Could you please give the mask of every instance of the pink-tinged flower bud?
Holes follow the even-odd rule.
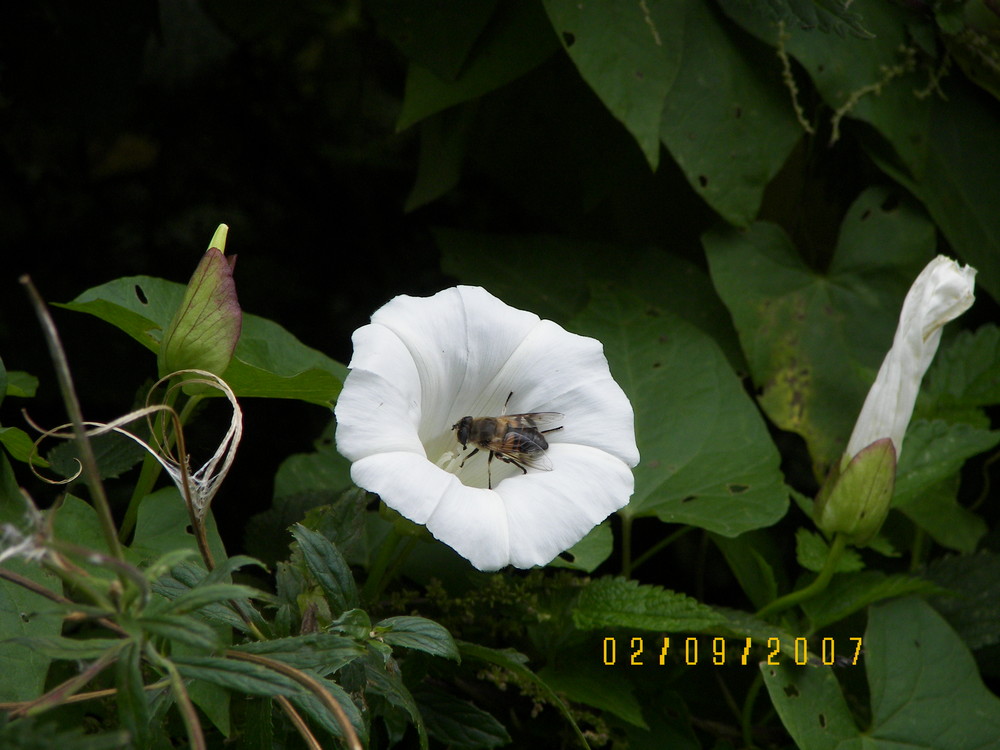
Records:
[[[236,256],[225,257],[224,252],[228,228],[225,224],[219,226],[208,249],[189,282],[183,300],[162,340],[158,356],[158,369],[161,377],[178,370],[199,369],[221,376],[228,367],[241,333],[242,314],[237,297],[233,274]]]

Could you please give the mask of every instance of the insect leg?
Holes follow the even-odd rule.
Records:
[[[467,459],[478,453],[479,449],[480,448],[475,448],[467,455],[466,455],[459,467],[459,468],[463,468],[465,463]]]
[[[514,465],[522,471],[522,473],[526,474],[526,467],[521,464],[517,459],[497,453],[498,459],[507,463]]]
[[[505,401],[502,411],[502,415],[505,415],[507,411],[507,407],[512,396],[513,395],[513,391],[511,391]]]
[[[557,427],[540,431],[541,434],[546,434],[563,429],[563,426],[559,426]]]

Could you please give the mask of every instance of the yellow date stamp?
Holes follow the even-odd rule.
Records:
[[[715,636],[709,640],[693,636],[679,637],[645,638],[638,636],[627,639],[608,636],[603,639],[601,657],[605,666],[663,666],[671,664],[726,666],[756,664],[760,662],[773,666],[779,665],[782,659],[799,665],[830,666],[858,665],[862,650],[862,637],[847,637],[846,656],[844,640],[825,636],[818,642],[819,650],[811,650],[807,639],[803,637],[791,639],[790,643],[777,637],[768,638],[765,644],[758,644],[748,637],[743,640]],[[647,639],[651,647],[647,651]]]

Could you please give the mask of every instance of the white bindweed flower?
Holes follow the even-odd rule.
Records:
[[[338,450],[352,462],[352,479],[407,518],[422,525],[481,570],[495,570],[509,564],[524,568],[548,563],[630,499],[634,483],[630,468],[638,463],[631,403],[611,376],[599,341],[567,332],[557,324],[509,306],[479,287],[459,286],[426,298],[398,296],[373,314],[371,323],[355,331],[351,370],[336,406]],[[561,429],[546,434],[548,470],[516,466],[491,457],[487,448],[472,456],[473,442],[463,451],[454,428],[466,415],[476,418],[529,412],[559,412]]]
[[[922,379],[937,350],[944,325],[957,317],[970,307],[974,300],[974,278],[977,270],[969,266],[962,267],[952,259],[939,255],[926,266],[914,282],[904,301],[893,343],[866,398],[846,450],[845,463],[867,446],[882,438],[891,437],[898,461],[907,427],[910,421]]]

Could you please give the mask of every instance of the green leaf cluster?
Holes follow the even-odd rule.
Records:
[[[249,397],[306,403],[323,423],[318,434],[269,435],[276,473],[238,463],[255,495],[197,509],[188,490],[168,485],[144,444],[193,475],[209,393],[177,388],[147,414],[142,408],[187,288],[154,276],[125,276],[80,292],[60,308],[139,343],[133,360],[101,364],[124,371],[135,388],[121,396],[120,431],[91,436],[92,468],[79,441],[35,442],[17,411],[51,383],[24,371],[15,351],[0,360],[0,658],[0,747],[133,748],[437,747],[802,748],[994,747],[1000,735],[997,472],[1000,335],[993,300],[1000,292],[1000,131],[997,11],[985,2],[890,3],[831,0],[646,0],[630,3],[565,0],[366,0],[356,3],[203,0],[204,18],[257,67],[280,61],[281,100],[261,99],[276,120],[293,98],[322,119],[310,161],[347,170],[358,187],[392,172],[408,184],[382,196],[408,240],[370,257],[333,223],[322,250],[334,245],[345,286],[373,297],[462,283],[483,286],[506,302],[601,341],[612,373],[632,403],[639,454],[631,502],[543,569],[484,574],[352,482],[350,463],[336,451],[332,413],[348,369],[274,321],[246,312],[230,359],[236,324],[231,318],[207,352],[240,405]],[[857,414],[893,337],[900,306],[915,275],[941,251],[977,267],[977,307],[947,329],[922,388],[898,463],[879,462],[880,487],[860,470],[840,486],[866,519],[823,514],[823,485],[839,467]],[[371,315],[331,293],[329,313],[351,327]],[[434,263],[415,274],[399,258],[428,247]],[[358,124],[349,146],[330,144],[350,114]],[[388,132],[377,147],[365,140],[380,121]],[[211,317],[214,298],[198,299],[197,311]],[[375,60],[353,53],[364,35]],[[878,514],[859,501],[877,496]],[[84,405],[95,383],[81,382]]]

